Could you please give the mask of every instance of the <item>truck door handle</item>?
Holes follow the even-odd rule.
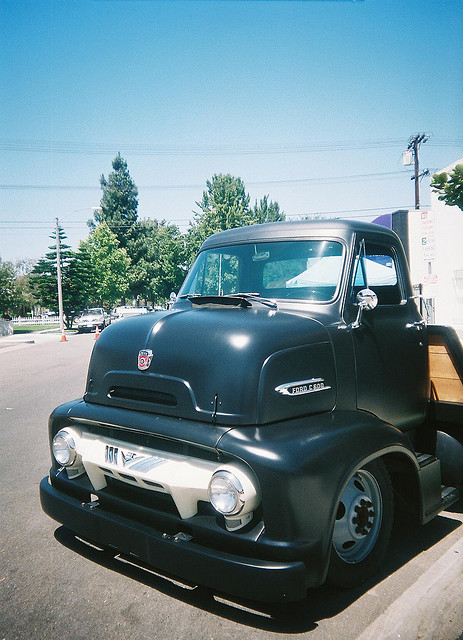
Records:
[[[421,321],[416,321],[411,323],[407,323],[406,326],[407,329],[413,329],[417,331],[423,330],[426,324],[424,320],[419,320]]]

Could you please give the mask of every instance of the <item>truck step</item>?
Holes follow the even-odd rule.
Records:
[[[417,453],[416,455],[418,463],[419,463],[420,469],[422,469],[427,466],[436,462],[437,460],[436,456],[432,454],[425,453],[421,454],[422,453]]]
[[[423,504],[423,508],[421,521],[423,524],[427,522],[459,500],[461,496],[459,489],[441,484],[441,472],[439,459],[434,455],[426,453],[423,454],[419,453],[416,455],[419,466],[419,470],[421,493]]]
[[[442,486],[441,491],[442,497],[442,501],[444,510],[460,500],[461,494],[459,488]]]

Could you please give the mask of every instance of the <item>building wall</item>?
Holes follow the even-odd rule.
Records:
[[[461,333],[463,329],[463,211],[455,206],[451,207],[438,200],[437,193],[431,192],[431,206],[430,213],[431,221],[422,221],[422,211],[409,211],[409,251],[412,280],[413,284],[424,284],[423,297],[433,299],[435,317],[434,322],[438,324],[451,325]],[[458,164],[463,164],[462,158],[448,167],[440,170],[449,172]],[[427,249],[428,253],[423,258],[423,236],[428,242]],[[434,259],[428,261],[428,257],[434,254]],[[437,278],[437,283],[432,283]],[[432,228],[434,233],[432,238]]]

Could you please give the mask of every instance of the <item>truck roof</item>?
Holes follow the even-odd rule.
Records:
[[[343,238],[348,240],[356,233],[377,233],[390,236],[392,238],[397,238],[396,234],[385,227],[376,224],[349,220],[311,221],[307,219],[298,221],[280,222],[259,224],[226,230],[215,234],[206,239],[201,248],[202,249],[254,241],[270,241],[280,239],[302,239],[315,236],[326,236]]]

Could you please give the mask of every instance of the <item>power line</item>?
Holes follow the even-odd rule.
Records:
[[[237,144],[233,145],[222,144],[218,145],[156,145],[117,141],[103,143],[46,140],[39,140],[7,138],[0,138],[0,150],[7,151],[33,153],[70,154],[104,154],[113,153],[117,150],[133,155],[154,156],[158,155],[167,156],[194,156],[276,154],[311,153],[322,152],[345,151],[360,150],[401,146],[402,138],[393,138],[312,143],[273,143],[246,145]],[[463,147],[463,137],[435,137],[429,146]]]
[[[297,218],[308,216],[333,216],[343,214],[355,214],[348,217],[369,218],[378,212],[415,209],[413,204],[406,205],[400,205],[384,207],[376,207],[344,210],[318,211],[286,213],[286,219]],[[9,225],[3,230],[9,231],[13,231],[17,229],[22,231],[50,229],[53,225],[53,221],[34,221],[30,220],[16,221],[10,221],[0,220],[0,225]],[[73,221],[67,221],[65,226],[68,227],[84,229],[89,227],[86,223]],[[173,220],[166,221],[171,224],[189,223],[192,218],[181,218]],[[131,225],[124,224],[114,225],[120,229],[129,228]]]
[[[404,175],[410,175],[405,171],[392,171],[390,172],[383,172],[337,176],[326,176],[310,178],[288,179],[247,182],[246,186],[251,187],[277,185],[284,186],[293,186],[314,183],[350,182],[388,178],[397,178]],[[60,185],[6,184],[0,184],[0,190],[35,190],[39,191],[48,190],[74,191],[75,190],[100,190],[102,187],[89,185]],[[205,189],[205,184],[162,184],[160,185],[141,185],[137,187],[140,190],[190,190]]]

